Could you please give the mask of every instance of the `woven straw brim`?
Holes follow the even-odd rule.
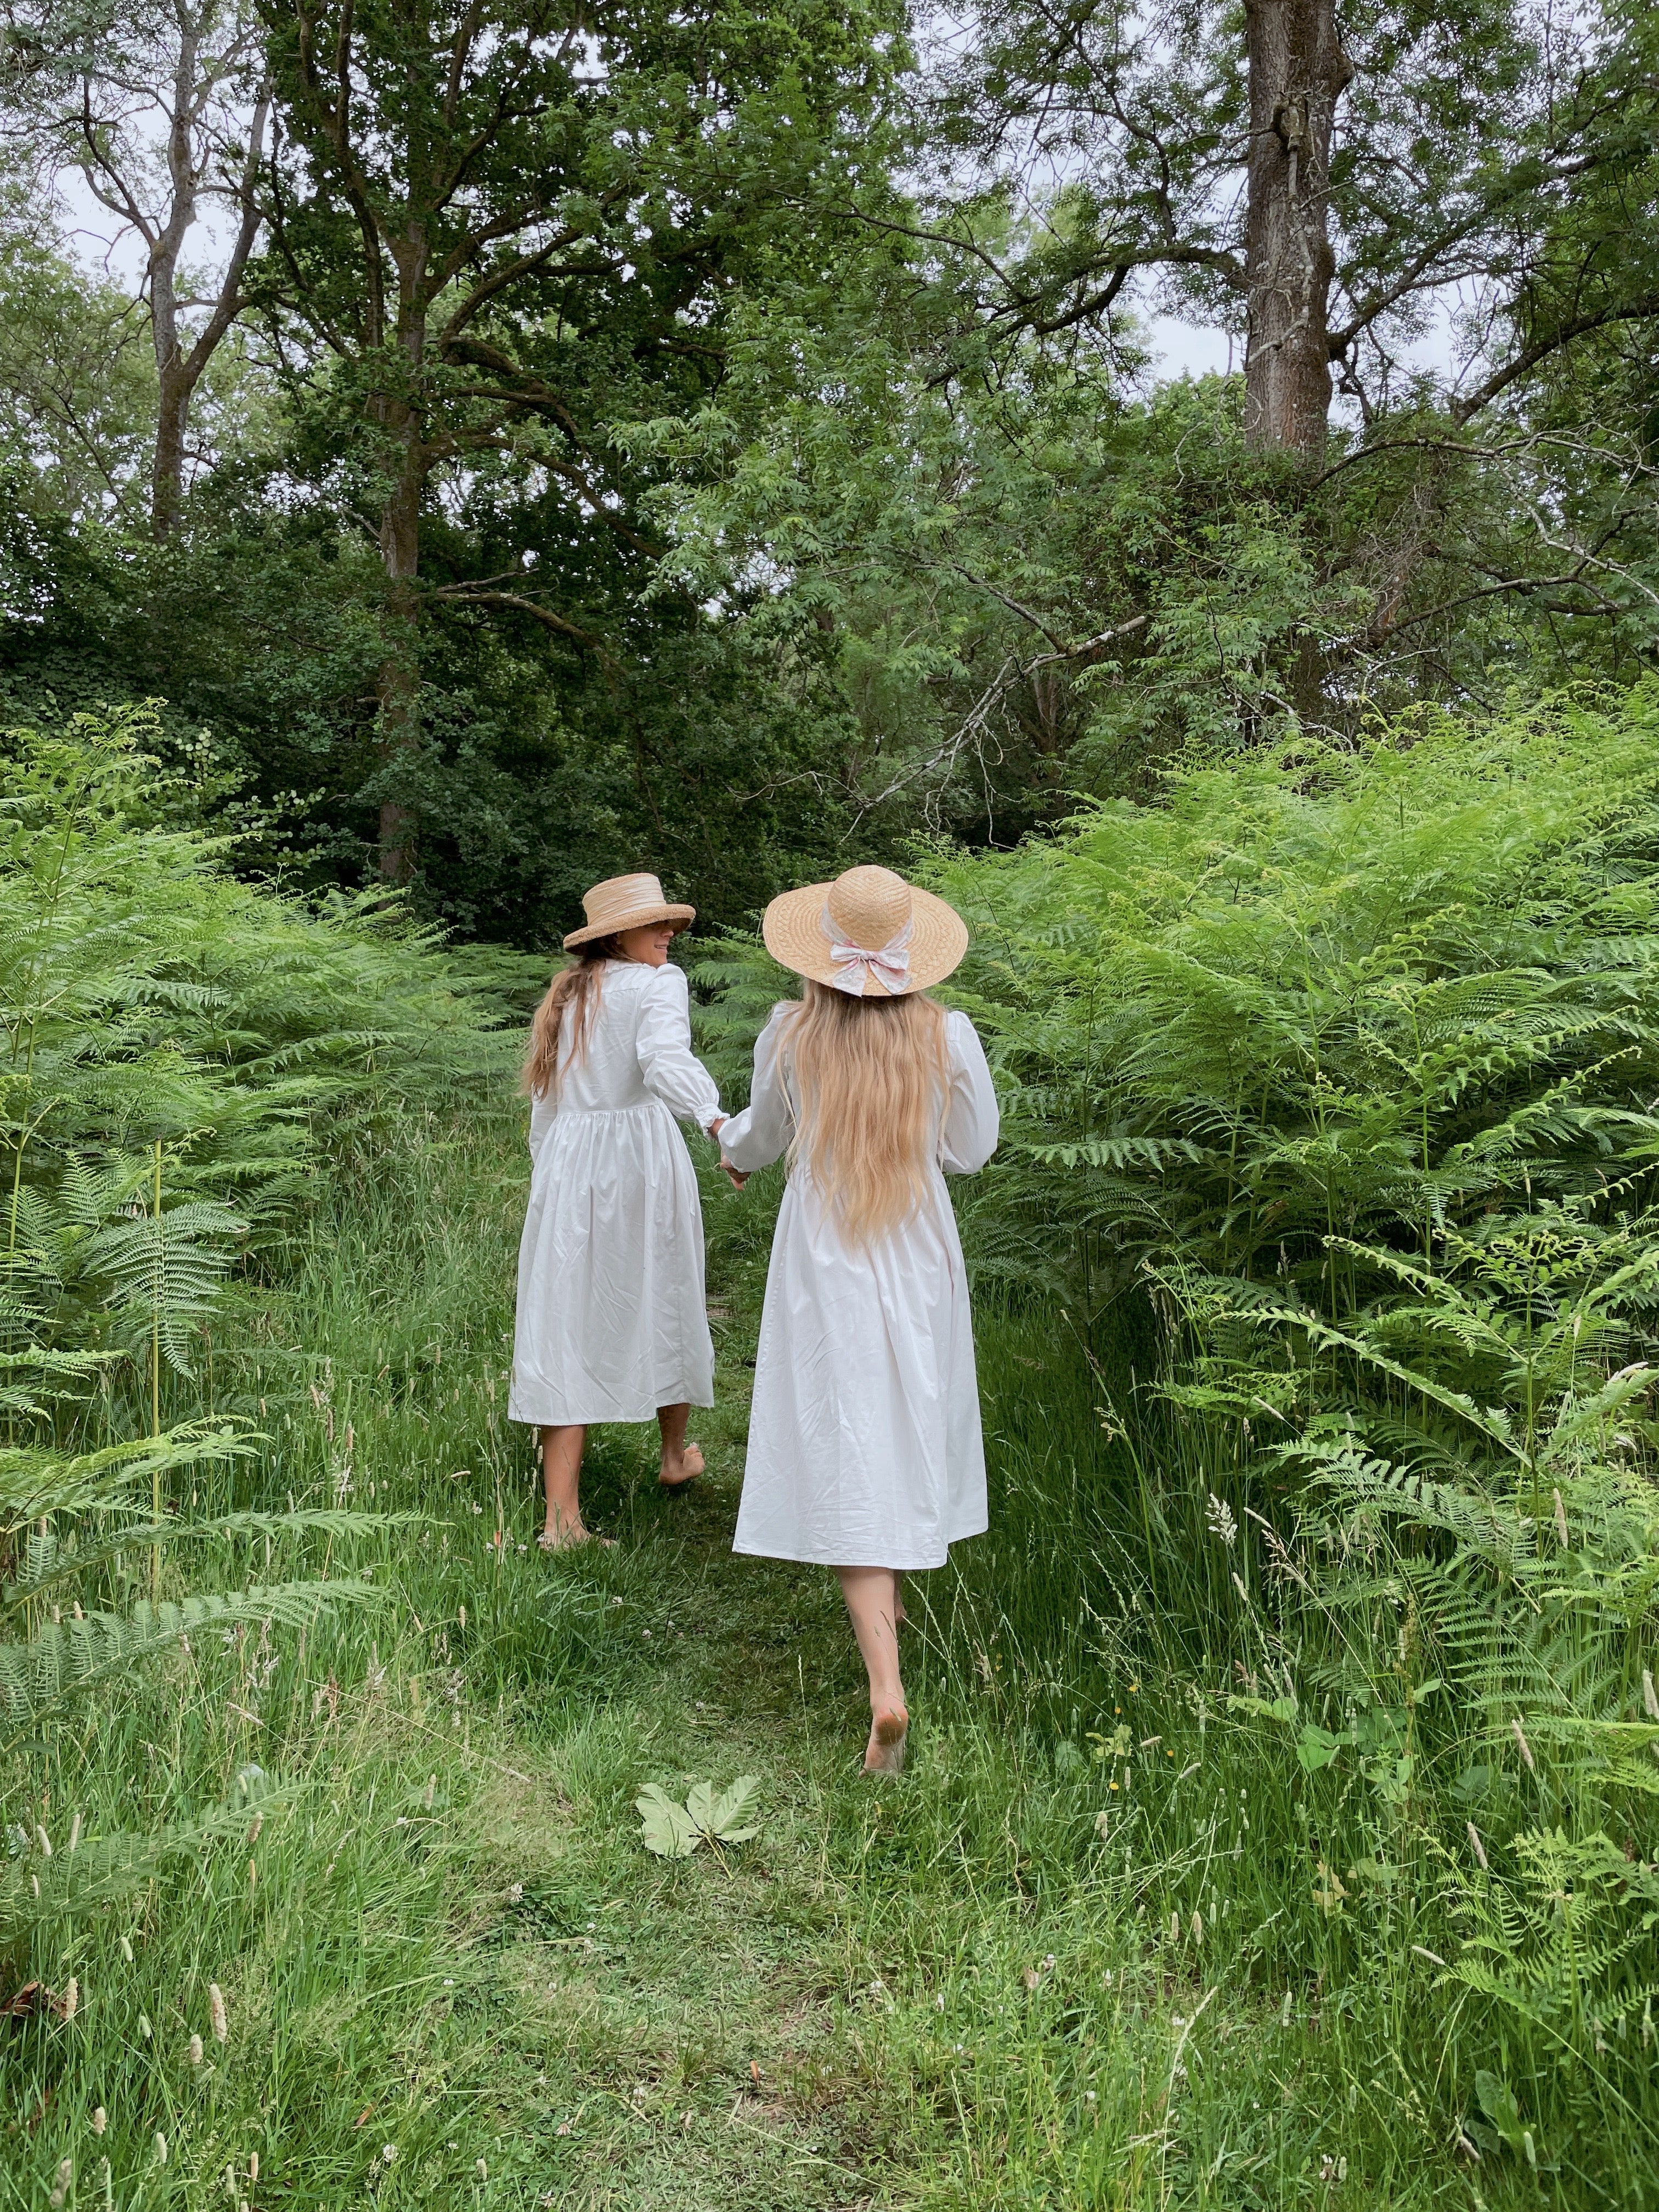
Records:
[[[568,951],[599,939],[617,934],[631,929],[661,922],[672,923],[676,929],[684,928],[695,920],[696,908],[690,905],[675,903],[653,903],[624,911],[621,915],[572,933],[562,939],[563,946]]]
[[[826,902],[834,884],[823,882],[782,895],[770,902],[763,919],[763,935],[768,951],[779,963],[813,981],[834,983],[838,976],[823,924]],[[912,886],[909,990],[925,989],[945,979],[961,963],[969,943],[967,925],[949,904],[931,893]],[[866,974],[863,996],[895,997],[879,980]]]

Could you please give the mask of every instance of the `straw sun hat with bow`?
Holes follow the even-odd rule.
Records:
[[[952,973],[965,954],[969,939],[967,927],[951,905],[884,867],[866,865],[850,868],[831,883],[811,884],[774,899],[765,911],[762,931],[768,951],[781,964],[813,981],[866,998],[897,997],[927,988]]]
[[[607,879],[593,886],[582,896],[586,924],[562,939],[565,950],[573,951],[598,939],[653,924],[670,923],[677,929],[686,927],[695,918],[695,907],[665,900],[659,878],[653,874],[640,873]]]

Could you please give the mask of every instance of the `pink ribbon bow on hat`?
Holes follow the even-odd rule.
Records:
[[[851,995],[864,995],[866,977],[874,974],[894,995],[902,994],[908,988],[910,968],[908,948],[913,929],[909,921],[882,949],[873,951],[836,940],[836,927],[826,906],[823,920],[824,933],[831,940],[831,959],[837,971],[830,980],[833,987]]]

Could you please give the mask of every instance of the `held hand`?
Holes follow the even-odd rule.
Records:
[[[747,1174],[737,1169],[723,1158],[720,1164],[721,1171],[725,1174],[735,1190],[741,1192],[748,1179]]]

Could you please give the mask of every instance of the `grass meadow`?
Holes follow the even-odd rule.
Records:
[[[0,1366],[0,2208],[556,2207],[585,2212],[1317,2212],[1651,2205],[1659,2196],[1659,1690],[1654,1686],[1659,1437],[1650,1408],[1659,1253],[1650,1190],[1659,1148],[1659,757],[1644,702],[1624,720],[1565,715],[1196,775],[1158,811],[1103,808],[1067,840],[951,867],[977,937],[962,991],[993,1047],[1006,1118],[999,1163],[960,1199],[975,1291],[992,1527],[907,1589],[911,1761],[896,1784],[862,1777],[863,1677],[830,1576],[730,1554],[777,1172],[735,1194],[702,1161],[720,1381],[696,1489],[658,1492],[653,1431],[595,1433],[586,1504],[613,1546],[542,1558],[530,1439],[505,1422],[514,1272],[528,1169],[511,1066],[534,963],[446,947],[373,897],[310,909],[227,874],[219,847],[160,816],[142,715],[17,733],[0,817],[0,1156],[6,1175]],[[750,944],[706,947],[700,1037],[730,1095],[775,979]],[[749,1779],[753,1836],[655,1856],[635,1800]]]
[[[502,1418],[523,1173],[514,1114],[409,1123],[318,1207],[285,1262],[240,1294],[213,1353],[213,1410],[261,1433],[252,1456],[203,1473],[193,1506],[344,1503],[387,1516],[382,1532],[350,1540],[374,1596],[301,1632],[198,1633],[4,1774],[5,1800],[55,1854],[216,1808],[219,1829],[105,1906],[37,1923],[11,1974],[56,1994],[0,2029],[3,2204],[476,2205],[698,2209],[1584,2203],[1608,2186],[1451,2133],[1477,2105],[1442,1981],[1451,1881],[1383,1873],[1369,1792],[1316,1773],[1226,1702],[1250,1668],[1250,1607],[1204,1513],[1217,1471],[1143,1473],[1100,1407],[1155,1341],[1085,1351],[1048,1316],[986,1313],[981,1346],[994,1495],[993,1532],[909,1592],[915,1755],[897,1787],[864,1781],[858,1663],[828,1577],[729,1555],[771,1200],[707,1182],[720,1401],[702,1425],[711,1474],[688,1498],[657,1496],[648,1436],[601,1431],[587,1474],[593,1517],[617,1545],[550,1562],[537,1555],[530,1452]],[[759,1776],[759,1837],[665,1863],[641,1848],[635,1792]],[[325,1539],[285,1535],[292,1559],[224,1559],[222,1577],[319,1570]],[[1613,2108],[1635,2202],[1648,2120]]]

